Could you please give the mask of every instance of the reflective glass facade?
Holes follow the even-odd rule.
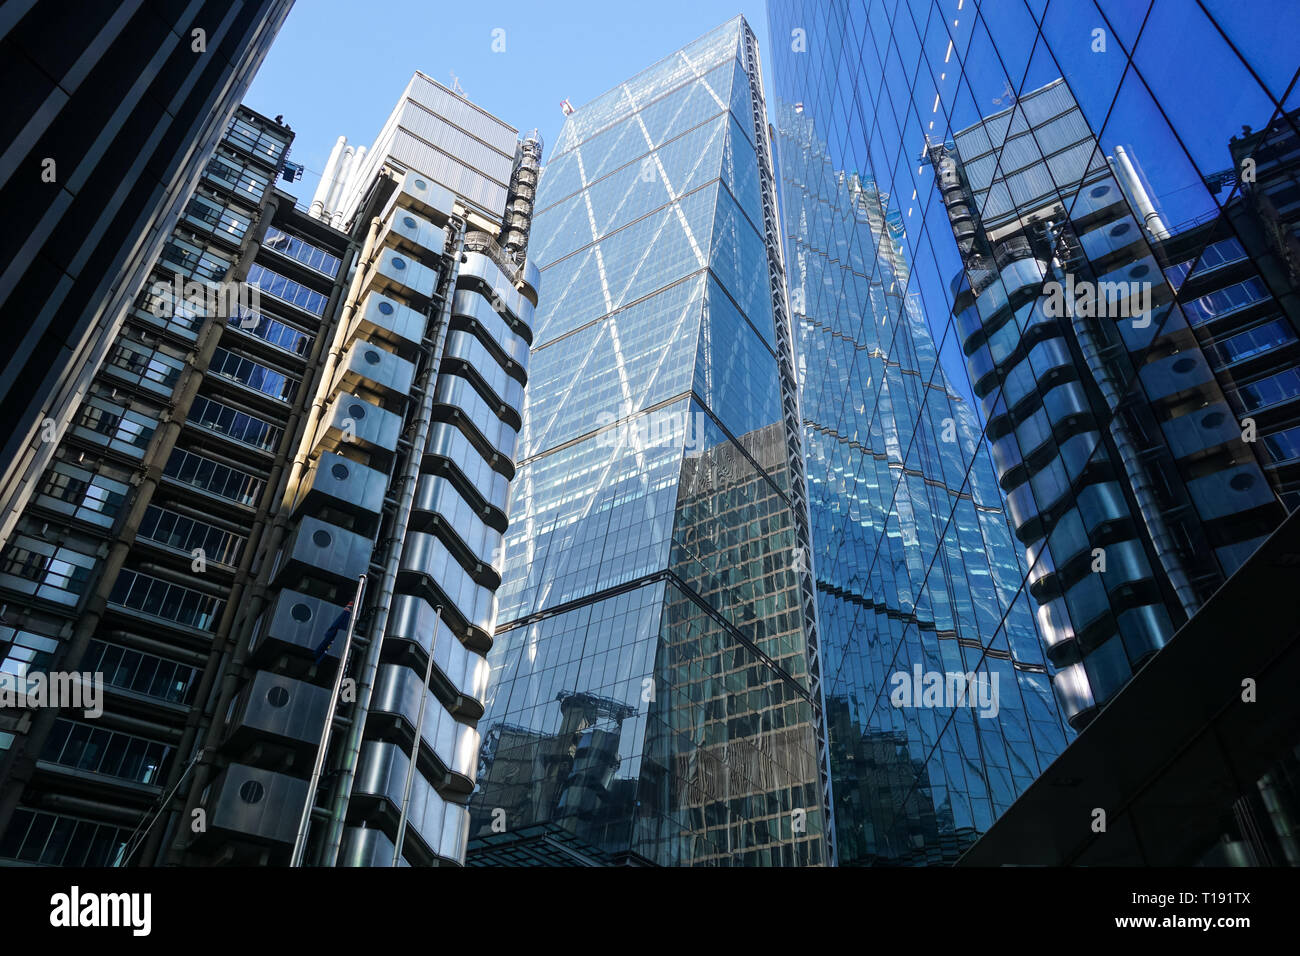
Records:
[[[1300,11],[1278,2],[1252,14],[1228,3],[913,0],[909,2],[769,3],[792,301],[800,321],[815,549],[841,861],[906,861],[880,820],[913,797],[888,798],[900,788],[974,811],[979,832],[1046,766],[1074,727],[1084,727],[1296,506],[1297,222],[1295,54],[1270,38],[1295,34]],[[1013,669],[1025,718],[1004,692],[997,721],[974,720],[976,730],[893,705],[884,683],[912,658],[908,614],[942,656],[945,615],[954,619],[951,647]],[[925,859],[948,856],[941,813],[938,834],[911,832]],[[996,728],[1006,742],[1007,775],[983,742]],[[883,732],[908,765],[884,765]],[[848,559],[846,542],[862,534],[862,554]],[[919,576],[905,560],[909,544],[918,551]],[[918,515],[937,530],[909,531]],[[879,483],[884,506],[866,504]]]
[[[548,828],[565,832],[598,858],[670,865],[812,865],[828,860],[817,732],[819,708],[811,582],[801,548],[808,532],[797,428],[786,428],[794,391],[777,236],[768,230],[774,198],[756,46],[748,26],[738,17],[570,115],[541,179],[530,247],[547,292],[538,308],[495,636],[478,787],[472,805],[470,862],[478,845],[500,857],[512,832],[521,842]]]

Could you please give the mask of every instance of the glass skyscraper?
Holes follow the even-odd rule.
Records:
[[[809,865],[828,861],[815,616],[807,557],[807,510],[774,190],[757,46],[747,23],[737,17],[571,114],[541,179],[530,247],[548,292],[536,314],[528,399],[521,433],[486,711],[479,783],[473,802],[469,862],[544,861],[543,847],[563,846],[573,857],[667,865]]]
[[[769,3],[792,298],[800,321],[817,573],[841,861],[900,860],[877,821],[900,804],[882,796],[902,788],[935,808],[978,807],[975,831],[988,828],[987,792],[996,818],[1065,742],[1058,723],[1086,727],[1296,507],[1298,349],[1294,55],[1274,38],[1295,34],[1300,10],[1275,2],[1249,14],[1227,3],[914,0],[904,3]],[[901,720],[884,684],[911,662],[908,626],[938,647],[1004,661],[1015,673],[1028,720],[1017,719],[1004,690],[998,721],[975,720],[976,735],[946,717]],[[1227,839],[1250,845],[1256,861],[1276,857],[1294,807],[1262,783],[1235,801]],[[941,818],[937,834],[912,828],[921,859],[948,855]],[[984,742],[997,726],[1013,772],[998,768]],[[883,483],[883,509],[864,505]],[[927,578],[903,560],[914,548]],[[953,598],[954,635],[941,623]],[[863,553],[849,556],[854,535],[864,537]],[[1039,691],[1050,673],[1056,703]]]
[[[858,172],[835,168],[803,108],[784,103],[779,110],[781,170],[793,310],[799,322],[799,352],[817,578],[839,849],[843,863],[920,864],[954,860],[1059,753],[1067,737],[1053,695],[1029,600],[1020,586],[1025,572],[973,410],[947,379],[910,276],[903,219],[896,200]],[[910,682],[917,667],[922,674],[970,674],[996,688],[997,707],[980,710],[950,700],[938,706],[895,706],[896,674]]]

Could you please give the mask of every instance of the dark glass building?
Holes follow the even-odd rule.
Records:
[[[1039,654],[1012,643],[1012,662],[1045,664],[1062,717],[1079,729],[1119,700],[1141,700],[1143,681],[1132,676],[1180,634],[1195,641],[1199,612],[1294,510],[1300,381],[1297,377],[1295,56],[1273,39],[1296,29],[1296,9],[1278,2],[1253,13],[1222,3],[914,0],[905,3],[770,3],[789,257],[815,263],[804,303],[805,407],[817,411],[826,382],[847,381],[836,335],[859,343],[858,326],[890,327],[902,303],[914,303],[935,354],[919,361],[928,407],[953,390],[969,401],[972,447],[956,441],[977,503],[999,510],[1012,537],[1011,624],[1022,607]],[[1288,780],[1295,742],[1280,712],[1272,722],[1270,784],[1259,776],[1269,761],[1230,767],[1231,737],[1200,768],[1236,782],[1191,796],[1177,852],[1100,851],[1107,861],[1190,862],[1227,858],[1260,862],[1281,859],[1296,805]],[[826,647],[866,676],[858,685],[826,684],[828,713],[856,711],[851,687],[873,687],[878,709],[898,661],[872,651],[885,630],[860,613],[841,631],[830,624],[841,592],[874,601],[870,588],[844,588],[815,559]],[[907,272],[855,258],[853,234],[832,198],[835,182],[867,184],[889,220]],[[899,421],[895,507],[929,497],[944,527],[958,527],[963,502],[905,490],[935,428]],[[897,788],[900,769],[856,760],[832,765],[840,832],[856,827],[840,778],[878,777],[867,793]],[[864,407],[867,418],[898,413],[895,390],[841,384],[831,407]],[[860,718],[831,724],[831,755],[879,745],[879,729]],[[997,862],[999,846],[1018,859],[1062,863],[1085,858],[1074,843],[1036,840],[1016,829],[1025,845],[1067,847],[1054,856],[1011,853],[1012,840],[980,845],[982,862]],[[1010,781],[1013,800],[1056,754],[1036,736],[1017,751],[1041,762]],[[824,263],[876,282],[875,298],[823,279]],[[1130,824],[1137,785],[1092,803]],[[836,554],[847,522],[835,515],[821,541],[814,511],[814,548]],[[923,754],[939,753],[948,728],[904,735]],[[1125,744],[1110,759],[1143,763],[1141,733],[1110,737]],[[867,566],[888,565],[893,544],[887,530],[870,544]],[[936,774],[916,759],[910,789],[928,794]],[[1050,780],[1036,783],[1038,823],[1051,818]],[[1091,831],[1062,806],[1058,823],[1086,843]],[[876,862],[872,853],[858,854],[840,837],[842,862]],[[1084,789],[1100,781],[1105,756],[1096,753]],[[1211,725],[1187,715],[1187,740]],[[907,367],[896,334],[888,357]],[[978,795],[983,781],[968,774],[964,786]],[[1262,612],[1261,625],[1294,632]],[[902,593],[917,603],[923,592],[914,583]]]
[[[537,315],[495,644],[488,657],[492,670],[468,859],[542,862],[570,858],[665,865],[810,865],[828,862],[815,610],[807,561],[807,513],[790,337],[758,52],[749,25],[737,17],[571,114],[542,177],[531,246],[548,292]]]
[[[178,220],[202,170],[291,8],[291,0],[180,4],[151,0],[125,8],[112,3],[74,5],[56,0],[8,3],[0,14],[0,91],[5,105],[0,136],[7,145],[0,171],[0,220],[6,224],[0,254],[0,322],[21,334],[2,360],[0,398],[0,544],[7,540],[86,395],[94,369],[103,362],[131,305]]]

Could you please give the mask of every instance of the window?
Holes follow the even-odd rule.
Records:
[[[336,277],[341,263],[337,257],[307,241],[287,233],[277,228],[272,227],[268,230],[262,246],[295,260],[332,278]]]
[[[60,717],[55,722],[42,752],[41,759],[72,768],[119,778],[142,784],[158,786],[173,748],[162,743],[122,732],[105,729]]]
[[[109,597],[109,603],[201,630],[210,630],[224,610],[225,601],[201,592],[152,577],[139,572],[122,569]]]
[[[1300,426],[1296,426],[1274,434],[1262,436],[1263,443],[1273,461],[1279,463],[1291,461],[1300,458]]]
[[[264,292],[319,317],[323,315],[328,297],[259,264],[254,264],[250,269],[247,282]]]
[[[233,567],[237,565],[246,540],[243,536],[228,532],[209,524],[156,505],[151,504],[147,508],[139,530],[140,536],[180,551],[191,553],[196,549],[202,549],[207,560]]]
[[[167,659],[92,638],[80,668],[82,672],[102,673],[105,683],[168,702],[183,704],[191,702],[197,685],[199,673],[195,668]]]
[[[211,373],[230,379],[283,402],[292,402],[296,395],[299,384],[299,380],[222,348],[216,348],[209,369]]]
[[[1237,394],[1244,409],[1250,411],[1281,402],[1300,394],[1300,369],[1292,368],[1255,382],[1237,387]]]
[[[1189,322],[1193,325],[1198,325],[1268,298],[1269,295],[1262,282],[1257,278],[1251,278],[1185,303],[1183,307]]]
[[[34,583],[38,587],[22,589],[39,596],[66,605],[74,605],[87,588],[96,562],[94,557],[65,546],[57,546],[24,534],[17,534],[4,552],[0,554],[0,573]]]
[[[200,455],[177,448],[172,453],[164,470],[165,476],[241,504],[255,507],[263,486],[263,480]]]
[[[196,398],[189,411],[187,421],[227,436],[241,443],[273,452],[278,446],[282,435],[282,429],[258,418],[235,409],[209,398],[200,396]]]
[[[1198,276],[1230,263],[1242,260],[1247,257],[1245,251],[1238,240],[1234,236],[1211,244],[1204,248],[1198,260],[1193,274]]]
[[[225,141],[257,156],[261,157],[274,165],[278,165],[287,145],[283,135],[267,128],[260,128],[242,117],[236,116],[231,119],[225,135]]]
[[[157,392],[171,394],[184,368],[183,358],[172,355],[161,349],[153,349],[127,337],[118,342],[109,359],[108,366],[110,370],[115,370]]]
[[[222,155],[214,157],[205,169],[205,175],[220,184],[238,193],[242,197],[255,203],[260,202],[270,182],[269,177],[250,169],[244,163],[231,157]]]
[[[1241,333],[1234,335],[1208,346],[1205,350],[1215,364],[1227,364],[1260,354],[1281,345],[1296,340],[1287,321],[1279,318]]]
[[[215,200],[203,195],[194,195],[185,212],[186,219],[205,226],[214,233],[237,243],[243,239],[252,223],[250,218]]]
[[[137,458],[142,456],[156,429],[156,420],[113,403],[98,395],[93,395],[84,405],[77,421],[79,433],[88,438],[98,438],[100,442]]]
[[[181,239],[171,239],[165,248],[161,258],[165,263],[184,275],[198,279],[219,282],[223,280],[231,264],[229,260]]]
[[[263,340],[283,350],[299,356],[304,356],[312,341],[312,336],[296,327],[253,311],[249,311],[240,315],[238,319],[230,322],[228,327]]]
[[[0,838],[0,858],[10,859],[53,866],[73,866],[101,867],[112,865],[127,843],[130,831],[106,824],[100,824],[78,818],[20,808],[15,811],[8,829]]]

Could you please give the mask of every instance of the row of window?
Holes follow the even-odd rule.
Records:
[[[258,312],[247,311],[230,323],[230,327],[244,333],[251,335],[283,350],[299,356],[304,356],[312,341],[312,336],[298,328],[278,320],[270,318]]]
[[[226,142],[265,159],[274,165],[278,164],[285,151],[287,144],[282,132],[273,131],[268,128],[261,128],[236,115],[231,120],[224,137]]]
[[[231,264],[228,260],[185,240],[175,238],[169,241],[162,254],[162,260],[170,267],[182,274],[196,279],[217,282],[222,282]]]
[[[1195,326],[1269,298],[1269,294],[1259,278],[1253,277],[1242,282],[1234,284],[1185,303],[1183,308],[1189,323]]]
[[[123,408],[98,395],[93,395],[84,403],[77,420],[78,432],[91,440],[100,435],[100,444],[105,444],[134,458],[142,457],[156,429],[157,421],[136,411]]]
[[[278,447],[282,434],[282,429],[258,418],[230,407],[207,397],[199,396],[193,401],[186,421],[229,437],[244,444],[272,452]]]
[[[1279,318],[1209,345],[1203,349],[1214,365],[1225,365],[1254,356],[1295,340],[1295,336],[1289,324],[1283,319]]]
[[[163,472],[165,476],[244,505],[255,507],[263,486],[263,480],[195,453],[175,447]]]
[[[205,169],[205,175],[214,182],[232,191],[253,204],[259,204],[270,182],[268,177],[242,164],[223,156],[213,156]]]
[[[224,610],[225,601],[192,589],[161,580],[139,572],[122,569],[109,597],[109,603],[202,630],[211,630]]]
[[[273,227],[268,230],[262,245],[332,278],[337,276],[341,263],[339,258],[307,241],[277,228]]]
[[[127,378],[161,394],[170,395],[184,370],[184,360],[161,349],[152,349],[130,338],[122,337],[117,343],[108,360],[107,368],[124,374]]]
[[[250,216],[205,196],[196,194],[192,198],[185,212],[185,218],[237,244],[242,241],[251,225],[252,221]]]
[[[211,373],[227,378],[283,402],[292,402],[296,395],[300,383],[297,379],[267,367],[250,359],[231,352],[223,348],[216,348],[209,369]]]
[[[174,750],[170,746],[133,735],[92,726],[86,723],[60,718],[55,721],[40,758],[64,766],[149,785],[158,785],[167,760]]]
[[[58,461],[47,472],[39,494],[72,506],[74,516],[102,526],[109,526],[120,510],[129,491],[129,485],[65,461]]]
[[[50,866],[101,867],[113,865],[130,837],[130,830],[71,817],[20,808],[15,811],[8,828],[0,838],[0,858]]]
[[[168,659],[122,647],[96,639],[91,639],[80,671],[102,675],[106,684],[172,703],[187,704],[192,700],[199,676],[197,669]]]
[[[147,508],[139,530],[139,536],[176,549],[191,553],[198,549],[202,551],[204,559],[231,567],[237,566],[245,544],[246,538],[151,503]]]
[[[20,533],[11,542],[0,556],[0,574],[13,576],[38,584],[37,596],[72,606],[87,589],[95,563],[94,557],[65,547],[52,547]]]
[[[254,264],[250,269],[247,282],[251,285],[257,287],[262,291],[294,306],[319,317],[323,315],[328,300],[327,296],[271,270],[260,264]]]

